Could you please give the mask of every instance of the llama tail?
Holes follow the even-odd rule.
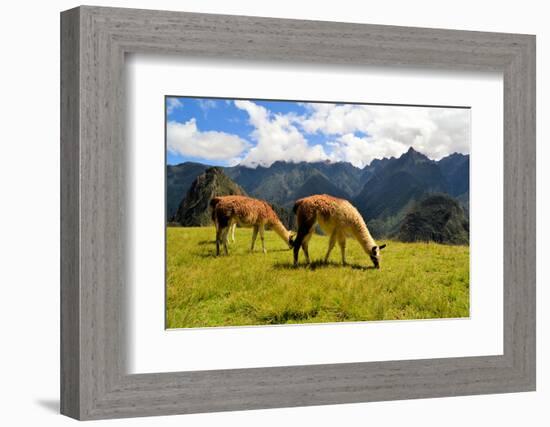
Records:
[[[296,214],[300,206],[303,202],[303,199],[300,199],[296,201],[293,207],[293,213]]]
[[[213,210],[215,208],[217,204],[221,201],[221,197],[213,197],[210,201],[210,206]]]
[[[219,197],[213,197],[210,201],[210,203],[209,203],[212,210],[211,215],[212,220],[215,224],[216,220],[215,208],[217,205],[221,200],[221,198]]]

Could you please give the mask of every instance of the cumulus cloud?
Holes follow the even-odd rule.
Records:
[[[183,107],[183,103],[177,98],[169,97],[166,101],[166,110],[168,115],[170,115],[175,110]]]
[[[299,118],[299,123],[304,130],[309,133],[321,132],[329,135],[352,133],[356,131],[364,131],[373,120],[373,112],[367,107],[348,104],[341,105],[333,104],[321,104],[312,103],[305,104],[308,114]]]
[[[327,144],[331,149],[329,156],[330,160],[337,162],[341,161],[350,163],[357,167],[362,168],[368,165],[372,160],[387,157],[398,157],[407,151],[409,147],[404,144],[393,140],[379,141],[374,142],[370,137],[359,137],[351,133],[340,136]]]
[[[278,160],[293,162],[305,161],[309,162],[325,160],[329,158],[322,145],[310,145],[302,133],[292,122],[296,120],[295,115],[273,114],[263,107],[250,101],[237,100],[234,105],[248,114],[250,123],[254,128],[251,137],[256,143],[242,160],[241,164],[253,167],[260,165],[267,166]]]
[[[201,132],[197,127],[195,118],[183,123],[171,121],[167,124],[167,146],[168,150],[175,154],[212,160],[223,160],[231,164],[240,161],[244,152],[248,149],[249,143],[238,136],[218,131],[207,131]]]
[[[404,152],[411,146],[433,159],[439,159],[454,152],[469,153],[470,135],[470,110],[465,109],[389,106],[338,104],[307,104],[307,114],[295,118],[295,123],[307,134],[321,133],[331,139],[328,145],[332,148],[330,159],[350,162],[361,168],[375,158],[395,156]]]

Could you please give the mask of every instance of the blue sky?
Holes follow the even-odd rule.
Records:
[[[167,143],[167,163],[174,164],[191,161],[214,165],[228,165],[241,164],[252,167],[260,165],[267,166],[278,160],[294,162],[305,161],[346,161],[362,168],[376,158],[399,156],[411,146],[432,158],[440,158],[453,152],[469,153],[470,110],[466,109],[363,105],[352,104],[308,103],[281,101],[246,100],[178,97],[166,97]]]

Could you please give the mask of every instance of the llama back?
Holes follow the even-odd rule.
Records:
[[[260,220],[268,220],[278,219],[270,206],[264,201],[242,196],[226,196],[212,199],[211,206],[214,205],[213,215],[219,221],[223,218],[228,218],[235,217],[244,224],[250,224],[258,222]]]
[[[310,196],[297,200],[293,208],[293,212],[299,216],[302,216],[308,218],[312,218],[319,215],[326,218],[334,216],[343,202],[347,202],[343,199],[339,199],[325,194],[322,195],[316,195]]]
[[[303,198],[296,201],[293,211],[297,216],[298,221],[311,221],[316,220],[326,224],[330,223],[336,225],[351,227],[362,233],[366,229],[366,225],[361,215],[355,207],[347,200],[324,194],[322,195],[315,195]]]

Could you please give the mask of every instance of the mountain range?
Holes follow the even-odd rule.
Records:
[[[260,166],[253,168],[239,165],[230,167],[216,167],[216,169],[237,185],[242,192],[270,202],[282,216],[282,220],[289,226],[293,225],[291,210],[296,199],[313,194],[328,194],[350,200],[357,207],[375,236],[397,236],[405,217],[412,209],[423,209],[421,202],[431,195],[438,194],[452,198],[467,216],[469,208],[469,155],[455,153],[436,161],[411,148],[399,157],[376,159],[362,169],[345,162],[310,162],[290,163],[278,161],[268,167]],[[210,166],[198,163],[188,162],[180,164],[167,166],[167,220],[177,220],[177,211],[185,199],[193,196],[188,193],[197,177],[204,175]],[[445,206],[452,206],[445,201]]]

